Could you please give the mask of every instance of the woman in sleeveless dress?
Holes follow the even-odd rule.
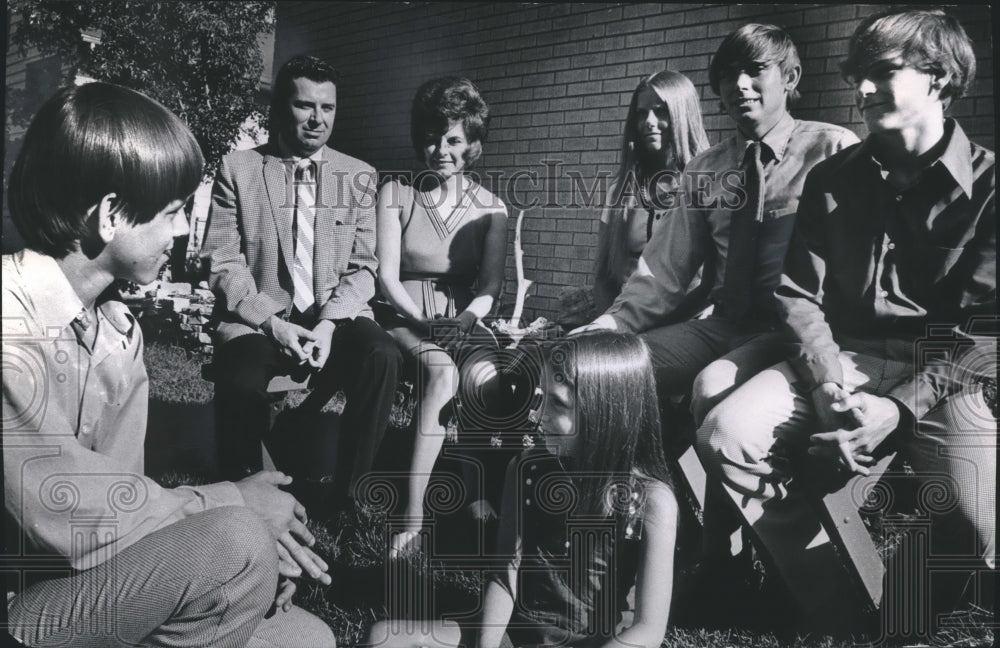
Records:
[[[459,373],[455,358],[468,355],[462,343],[477,331],[490,335],[480,319],[490,313],[502,287],[507,235],[506,206],[465,172],[479,157],[488,131],[489,109],[474,84],[465,78],[447,77],[429,81],[418,88],[411,111],[411,137],[417,157],[428,167],[409,183],[395,178],[380,188],[377,212],[377,249],[381,300],[375,316],[404,352],[415,360],[419,374],[417,378],[416,439],[409,475],[404,529],[391,539],[390,556],[395,557],[401,550],[417,548],[423,520],[423,500],[429,477],[446,435],[443,412],[458,390]],[[491,363],[462,362],[463,379],[488,379],[493,373]]]

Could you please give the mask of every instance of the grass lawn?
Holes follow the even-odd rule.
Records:
[[[340,646],[356,645],[373,622],[386,618],[423,618],[470,613],[477,608],[483,579],[476,570],[454,570],[462,562],[453,555],[438,560],[423,553],[387,565],[384,557],[386,517],[382,512],[358,507],[342,513],[328,524],[310,523],[318,539],[318,551],[330,564],[333,583],[329,588],[307,585],[300,588],[296,598],[298,604],[320,616],[333,628]],[[993,613],[972,606],[953,616],[946,629],[938,631],[928,643],[893,641],[876,641],[876,637],[837,637],[796,631],[794,620],[780,618],[782,603],[776,602],[777,613],[774,618],[755,627],[719,627],[727,611],[718,609],[719,619],[702,627],[694,627],[683,619],[674,618],[662,645],[666,648],[724,648],[733,647],[766,648],[844,648],[876,642],[881,645],[993,646]],[[760,597],[769,597],[771,589],[764,574],[758,592]],[[452,533],[461,534],[460,528],[452,528]],[[714,602],[707,600],[702,605],[711,606]]]
[[[386,565],[385,550],[388,521],[385,511],[358,506],[339,513],[330,521],[309,523],[318,540],[316,551],[330,563],[333,584],[329,587],[301,584],[295,599],[299,605],[317,614],[333,628],[339,646],[355,646],[373,622],[384,618],[425,618],[443,615],[471,614],[477,607],[483,578],[477,570],[468,567],[493,530],[458,514],[441,516],[433,527],[433,556],[423,552]],[[838,638],[797,632],[793,612],[780,613],[788,609],[761,566],[760,577],[749,594],[758,602],[773,599],[775,614],[757,624],[728,624],[729,610],[711,608],[717,600],[687,601],[689,608],[701,608],[704,622],[696,624],[676,613],[663,643],[663,647],[844,648],[878,640],[874,637]],[[203,404],[212,387],[200,379],[199,367],[205,358],[179,349],[162,348],[153,343],[147,346],[146,361],[151,380],[152,400]],[[970,607],[958,614],[932,638],[932,646],[993,646],[993,612]],[[872,519],[871,529],[884,553],[892,554],[907,529],[895,529],[892,520]],[[691,572],[696,539],[685,540],[682,528],[675,585],[675,600],[687,591],[680,585]],[[179,467],[155,476],[166,486],[205,481],[205,477]],[[398,403],[393,412],[388,438],[404,438],[412,410]],[[185,421],[159,422],[183,427]],[[210,429],[198,433],[211,434]]]

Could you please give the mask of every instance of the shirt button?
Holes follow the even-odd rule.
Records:
[[[527,478],[525,481],[526,485],[528,485],[530,486],[533,482],[531,478]]]
[[[565,540],[564,547],[566,548],[570,548],[571,544],[571,543],[568,539],[566,542]]]
[[[903,196],[900,194],[895,197],[896,202],[900,202],[903,200]]]
[[[895,245],[894,243],[890,242],[889,244],[888,242],[887,248],[890,250],[894,250],[896,246]]]
[[[531,504],[531,500],[530,498],[526,498],[525,500],[525,504],[526,506],[530,506]]]
[[[888,291],[883,290],[879,292],[880,296],[884,298],[888,296]]]

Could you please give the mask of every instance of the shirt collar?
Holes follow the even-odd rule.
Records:
[[[970,141],[958,123],[952,117],[945,120],[945,135],[949,140],[945,150],[938,160],[948,171],[967,196],[971,197],[973,188],[973,173]]]
[[[54,258],[26,248],[21,254],[20,266],[26,291],[35,297],[34,305],[40,322],[45,326],[54,326],[60,329],[66,328],[84,309],[84,305]],[[122,309],[114,308],[111,302],[106,301],[97,305],[101,315],[122,335],[129,335],[135,322],[125,315]]]
[[[136,322],[131,316],[127,308],[116,302],[109,300],[99,304],[98,309],[101,315],[122,335],[129,337]]]
[[[966,134],[956,120],[949,118],[945,120],[945,133],[944,137],[948,138],[948,143],[943,153],[930,167],[939,163],[944,167],[967,196],[971,197],[973,188],[973,172],[972,163],[971,144]],[[879,171],[884,179],[888,172],[875,156],[872,139],[869,135],[851,154],[851,158],[858,158],[869,162],[875,169]]]
[[[792,134],[795,128],[796,121],[787,111],[780,120],[759,140],[773,155],[776,162],[780,162],[786,150]],[[753,140],[746,137],[738,128],[736,137],[737,149],[742,155]]]
[[[47,327],[66,328],[85,307],[55,259],[27,248],[22,253],[20,261],[21,271],[27,293],[35,298],[34,306],[40,322]]]

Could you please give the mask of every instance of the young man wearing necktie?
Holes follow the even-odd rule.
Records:
[[[214,317],[218,322],[216,346],[218,456],[224,476],[238,476],[261,469],[261,440],[269,428],[269,406],[266,388],[272,377],[305,365],[314,372],[311,395],[297,409],[297,418],[318,413],[336,390],[344,389],[347,399],[340,426],[339,455],[355,455],[353,473],[338,472],[334,486],[328,483],[335,470],[332,437],[320,437],[320,448],[304,434],[275,440],[306,465],[303,477],[335,498],[353,494],[357,481],[370,470],[388,422],[402,360],[391,338],[374,322],[368,301],[374,294],[377,261],[375,255],[375,171],[371,166],[327,147],[335,117],[338,74],[327,62],[312,57],[297,56],[285,63],[277,75],[271,111],[271,143],[225,156],[216,179],[202,254],[210,268],[210,284],[217,297]],[[287,429],[283,434],[292,435],[301,429]]]
[[[678,196],[677,204],[662,216],[666,220],[645,247],[637,269],[610,308],[584,329],[603,328],[640,333],[651,349],[664,422],[666,447],[682,448],[692,441],[693,426],[683,416],[671,415],[666,404],[675,396],[691,394],[691,410],[697,426],[708,411],[743,381],[783,358],[783,337],[776,331],[771,295],[777,283],[805,177],[814,165],[859,140],[852,132],[836,125],[793,119],[788,106],[797,99],[802,66],[795,45],[783,28],[765,24],[748,24],[727,35],[715,53],[708,72],[711,86],[736,127],[734,134],[690,160],[684,173],[687,194]],[[704,558],[697,585],[705,591],[735,593],[742,574],[750,571],[749,552],[730,544],[730,537],[739,527],[739,520],[729,511],[725,496],[710,480],[706,484],[703,517]],[[681,317],[692,282],[703,265],[703,276],[715,278],[709,297],[715,308],[709,316],[685,321]],[[705,478],[692,452],[680,459],[693,488]]]
[[[812,507],[773,456],[776,440],[814,456],[847,479],[852,473],[864,473],[881,456],[894,449],[904,452],[917,476],[941,497],[925,503],[938,524],[931,535],[931,550],[958,565],[978,565],[979,576],[995,570],[996,415],[996,251],[995,154],[969,141],[957,122],[943,114],[968,89],[976,72],[972,43],[958,22],[940,10],[888,11],[865,20],[854,32],[842,70],[870,133],[864,141],[817,165],[807,178],[776,297],[781,319],[795,349],[788,360],[753,377],[712,411],[697,434],[699,454],[710,473],[721,480],[736,507],[761,540],[796,600],[812,618],[831,620],[845,608],[851,588]]]
[[[774,25],[748,24],[725,37],[710,66],[710,84],[737,128],[734,134],[691,160],[685,170],[687,195],[680,195],[645,248],[638,267],[610,308],[584,329],[603,328],[640,333],[652,349],[660,398],[689,393],[694,385],[692,409],[698,420],[736,384],[780,359],[780,345],[773,331],[769,296],[775,286],[805,175],[820,160],[857,141],[857,136],[844,128],[824,123],[795,120],[788,112],[788,104],[795,99],[802,69],[796,47],[784,30]],[[715,283],[709,295],[715,311],[704,319],[678,322],[675,316],[701,266],[714,268]]]

